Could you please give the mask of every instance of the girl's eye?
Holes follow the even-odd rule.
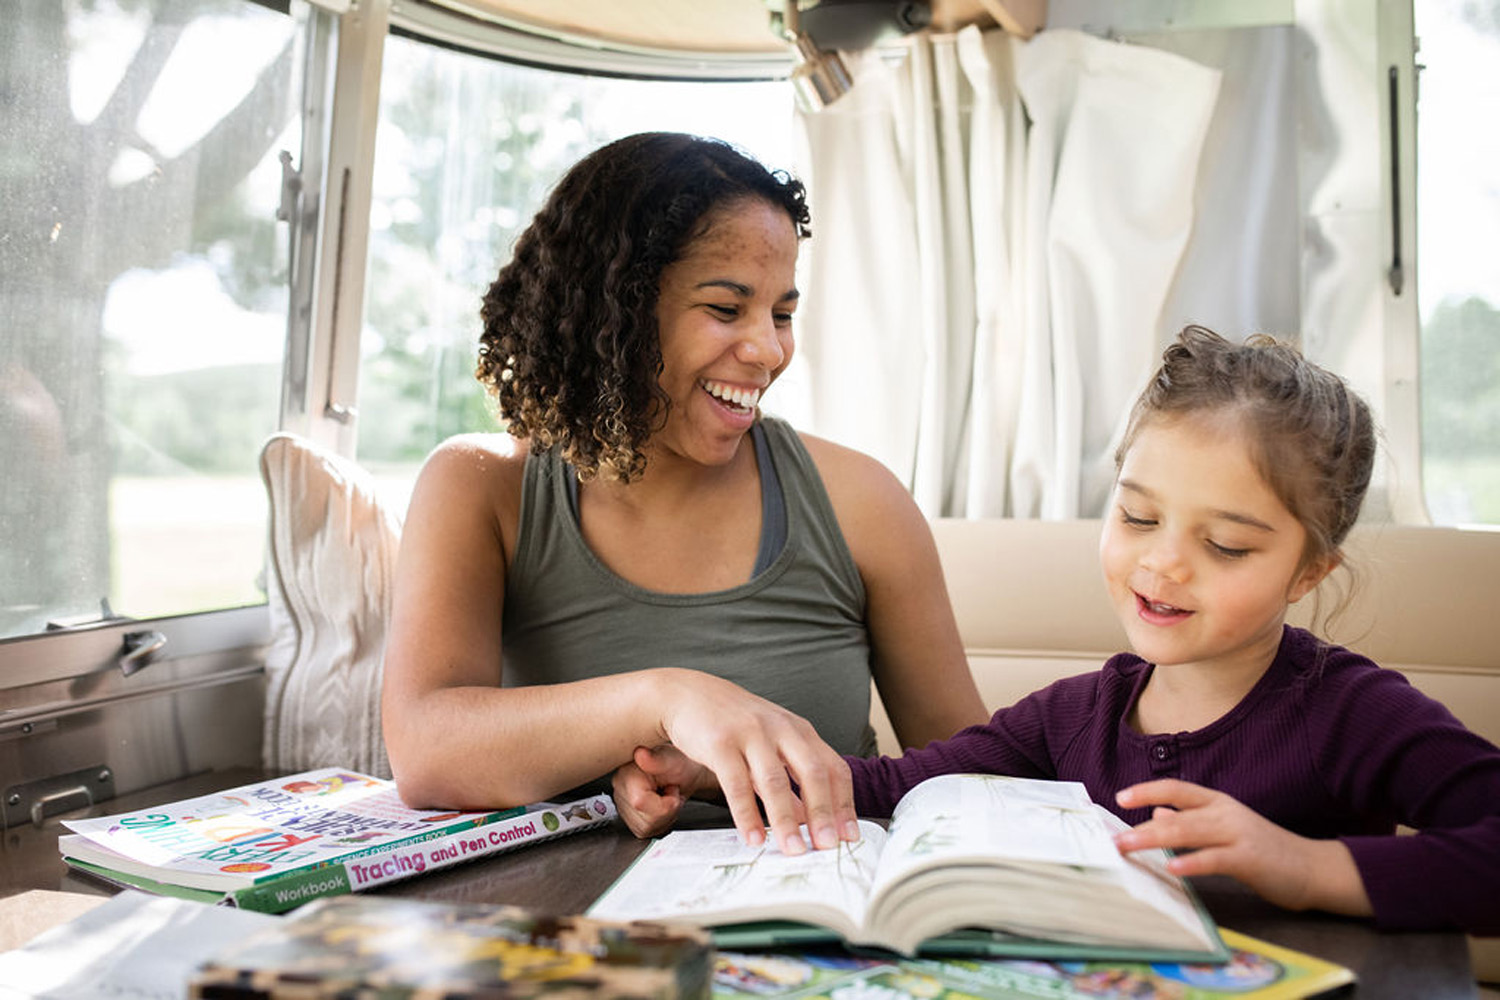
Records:
[[[1136,516],[1121,507],[1120,514],[1123,523],[1129,526],[1136,527],[1150,527],[1155,526],[1156,520]]]
[[[1210,540],[1208,544],[1213,551],[1218,555],[1227,559],[1239,559],[1249,554],[1251,550],[1246,548],[1233,548],[1221,545]]]

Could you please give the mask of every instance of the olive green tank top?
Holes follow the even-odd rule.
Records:
[[[808,719],[827,743],[840,753],[870,755],[876,747],[869,721],[870,649],[864,618],[866,593],[815,465],[794,430],[782,420],[762,418],[763,447],[757,449],[762,467],[768,455],[776,475],[762,475],[763,534],[776,523],[777,505],[784,509],[785,540],[746,583],[725,590],[693,594],[665,594],[641,588],[616,575],[593,554],[583,537],[569,495],[570,468],[554,453],[531,454],[526,461],[516,550],[508,571],[503,619],[504,685],[511,686],[559,683],[656,667],[691,667],[725,678]]]

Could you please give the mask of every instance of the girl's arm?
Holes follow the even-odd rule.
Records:
[[[1154,808],[1151,819],[1117,836],[1116,841],[1122,853],[1157,847],[1189,852],[1169,860],[1168,869],[1182,876],[1231,875],[1272,903],[1293,910],[1315,909],[1355,916],[1369,916],[1374,912],[1350,850],[1340,840],[1303,838],[1271,822],[1227,794],[1177,779],[1158,779],[1129,787],[1116,794],[1119,805],[1124,809]]]
[[[1462,725],[1442,704],[1417,691],[1396,671],[1377,668],[1348,650],[1329,648],[1321,679],[1305,696],[1304,745],[1288,750],[1306,755],[1344,814],[1368,818],[1367,829],[1401,823],[1415,834],[1356,835],[1310,840],[1276,827],[1227,796],[1181,782],[1153,781],[1122,790],[1118,801],[1128,808],[1163,806],[1150,819],[1122,838],[1122,849],[1160,846],[1201,849],[1174,862],[1184,874],[1219,872],[1240,878],[1267,898],[1284,906],[1373,916],[1378,927],[1389,930],[1459,929],[1484,936],[1500,930],[1500,750]]]
[[[1414,830],[1414,834],[1382,836],[1353,835],[1340,838],[1358,869],[1370,899],[1377,925],[1387,930],[1457,928],[1481,936],[1500,932],[1500,805],[1500,748],[1465,727],[1444,705],[1413,687],[1398,670],[1372,668],[1340,675],[1330,697],[1317,701],[1308,727],[1322,737],[1310,745],[1331,788],[1359,814],[1384,818]],[[1335,663],[1358,655],[1346,650],[1333,650],[1329,663]]]
[[[847,768],[805,720],[728,682],[693,670],[658,669],[564,684],[501,689],[501,627],[508,551],[514,546],[524,454],[496,452],[492,438],[468,437],[446,443],[433,454],[420,475],[404,525],[384,667],[382,711],[385,742],[401,795],[412,805],[486,810],[541,800],[604,774],[630,760],[634,747],[668,742],[715,770],[736,825],[752,843],[764,837],[758,794],[782,850],[798,851],[797,825],[803,806],[818,846],[831,846],[854,818]],[[801,801],[793,794],[787,772],[803,787]]]

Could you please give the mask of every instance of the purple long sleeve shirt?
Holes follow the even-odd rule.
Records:
[[[1308,631],[1287,626],[1275,661],[1241,703],[1199,731],[1142,735],[1126,719],[1154,667],[1132,654],[1116,654],[1098,672],[1063,679],[996,712],[989,722],[895,758],[849,759],[859,814],[887,817],[902,794],[925,778],[944,773],[977,772],[1083,782],[1092,797],[1133,825],[1149,818],[1149,809],[1123,810],[1115,804],[1114,792],[1138,782],[1171,776],[1223,791],[1284,828],[1311,838],[1340,837],[1350,850],[1374,908],[1376,925],[1386,930],[1456,928],[1474,934],[1500,934],[1500,750],[1462,725],[1443,705],[1419,692],[1401,675],[1345,648],[1322,643]],[[1416,836],[1394,834],[1398,823],[1420,830]]]

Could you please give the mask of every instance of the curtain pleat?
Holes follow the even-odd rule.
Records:
[[[808,159],[803,168],[816,218],[800,337],[810,363],[813,431],[875,455],[905,480],[928,515],[1068,518],[1098,513],[1112,480],[1112,452],[1127,409],[1156,355],[1158,322],[1191,229],[1197,166],[1218,90],[1218,73],[1175,55],[1067,31],[1046,31],[1024,44],[1002,33],[968,29],[954,36],[914,36],[899,62],[870,52],[851,59],[856,87],[838,103],[802,118]]]

